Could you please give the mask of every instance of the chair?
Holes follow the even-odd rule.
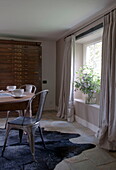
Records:
[[[46,95],[48,94],[48,90],[44,90],[42,91],[37,93],[33,96],[31,101],[29,102],[27,108],[27,113],[30,105],[30,103],[31,102],[32,102],[35,97],[39,96],[39,103],[37,112],[35,117],[28,117],[22,116],[18,117],[13,120],[8,122],[6,130],[6,134],[4,143],[2,151],[2,157],[3,155],[5,150],[6,144],[10,130],[14,129],[19,130],[19,132],[20,144],[22,141],[23,131],[25,131],[27,133],[29,141],[30,148],[33,158],[34,162],[35,160],[35,154],[34,139],[34,135],[37,128],[39,128],[39,130],[42,141],[44,147],[45,149],[45,145],[42,132],[40,125],[40,122],[42,114],[43,108],[45,103]]]
[[[24,91],[30,93],[34,93],[35,95],[36,90],[36,86],[34,85],[28,84],[27,84],[20,86],[19,89],[24,88]],[[9,114],[14,113],[14,112],[19,114],[20,117],[21,113],[21,110],[17,110],[13,111],[7,111],[6,121],[5,125],[5,129],[8,121],[9,115]],[[30,105],[30,111],[31,109],[31,103]]]
[[[36,90],[36,86],[31,84],[26,84],[19,87],[21,90],[23,87],[24,91],[25,92],[30,93],[34,93],[35,95]],[[31,102],[30,105],[30,118],[32,116],[31,109]]]
[[[28,84],[26,84],[19,87],[20,88],[24,88],[24,90],[25,92],[34,93],[36,92],[36,86],[34,85]]]

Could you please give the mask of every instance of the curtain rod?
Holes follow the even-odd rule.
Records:
[[[65,37],[63,38],[66,39],[68,37],[77,33],[81,30],[85,28],[95,22],[101,19],[109,13],[116,9],[116,5],[115,7],[113,7],[106,12],[103,13],[105,14],[100,14],[102,15],[95,17],[97,18],[92,20],[94,21],[90,21],[90,23],[84,25],[86,26],[83,26],[79,29],[73,32]]]
[[[103,28],[103,23],[101,23],[91,28],[86,31],[85,31],[82,33],[81,33],[75,37],[76,39],[76,40],[83,37],[84,36],[89,34],[101,28]]]
[[[95,20],[88,24],[82,27],[76,31],[72,32],[72,33],[65,37],[66,38],[77,33],[81,30],[85,28],[95,22],[103,18],[104,17],[100,17],[100,18]]]

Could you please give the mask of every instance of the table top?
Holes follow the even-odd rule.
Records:
[[[29,101],[34,95],[34,93],[30,93],[24,92],[24,95],[21,97],[16,97],[16,98],[12,96],[12,94],[11,93],[7,91],[2,91],[4,92],[0,92],[0,104],[5,103],[16,103],[25,101]]]

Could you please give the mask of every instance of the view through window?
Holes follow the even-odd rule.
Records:
[[[93,68],[93,72],[94,70],[96,76],[96,72],[99,77],[101,77],[101,71],[102,53],[102,40],[103,28],[100,29],[95,31],[81,38],[77,39],[75,43],[76,43],[75,54],[76,54],[75,59],[75,82],[77,79],[79,70],[84,66],[88,65],[88,68]],[[81,90],[77,90],[75,93],[75,98],[80,99],[84,99],[84,96],[82,91]],[[99,104],[99,94],[95,94],[97,95],[97,104]]]
[[[84,46],[85,54],[85,65],[87,65],[89,67],[93,67],[94,71],[94,72],[99,74],[100,77],[101,73],[101,60],[102,46],[102,41],[96,41],[89,44],[87,44]]]

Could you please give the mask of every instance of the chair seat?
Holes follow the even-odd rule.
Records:
[[[9,124],[20,125],[25,126],[33,124],[36,122],[36,119],[31,117],[24,117],[20,116],[20,117],[15,118],[17,119],[12,120],[9,122],[7,123]]]

